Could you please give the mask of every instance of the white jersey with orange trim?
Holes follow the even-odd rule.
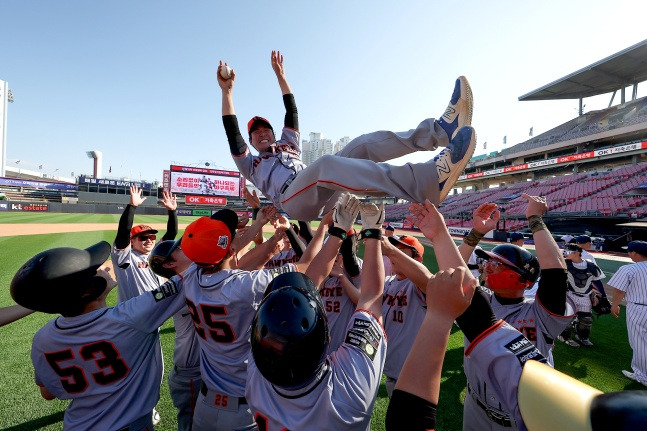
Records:
[[[255,185],[267,198],[271,200],[277,209],[281,209],[280,200],[281,190],[290,178],[304,169],[306,165],[301,161],[300,134],[298,130],[284,127],[282,131],[281,139],[277,140],[270,148],[271,152],[261,153],[257,156],[252,155],[248,148],[243,155],[234,156],[234,162],[243,176]]]
[[[119,303],[140,295],[146,291],[150,291],[157,288],[164,283],[164,278],[157,275],[150,269],[148,262],[149,254],[142,254],[132,249],[131,243],[125,249],[118,249],[113,245],[111,255],[116,279],[118,284],[117,289],[117,302]]]
[[[364,310],[356,310],[348,324],[346,340],[338,349],[328,356],[326,365],[314,381],[302,389],[289,391],[273,385],[264,378],[258,370],[251,354],[249,361],[246,397],[254,414],[259,431],[324,429],[337,430],[369,430],[371,416],[379,387],[387,346],[386,334],[375,316]]]
[[[144,415],[149,415],[159,399],[163,368],[158,328],[172,315],[185,306],[185,300],[178,283],[180,277],[176,276],[155,290],[119,304],[111,308],[104,308],[74,317],[59,317],[46,324],[34,337],[31,355],[37,384],[44,387],[57,398],[72,400],[65,412],[64,430],[118,429],[128,426]]]
[[[268,285],[276,275],[297,270],[292,264],[270,270],[246,271],[234,269],[224,269],[214,273],[206,273],[193,263],[185,272],[183,282],[187,305],[192,317],[201,348],[200,363],[203,382],[209,390],[235,397],[244,397],[245,385],[247,378],[247,358],[251,352],[250,338],[252,320]]]
[[[298,262],[300,258],[292,248],[290,249],[282,251],[272,256],[264,266],[265,270],[266,269],[278,268],[285,265],[285,264]]]
[[[575,306],[570,299],[566,298],[566,310],[564,315],[553,314],[544,307],[538,298],[534,299],[524,298],[522,302],[514,304],[501,304],[490,290],[484,288],[484,292],[489,298],[491,306],[496,317],[504,320],[520,332],[538,348],[542,355],[546,357],[550,366],[554,366],[552,352],[554,344],[554,340],[568,325],[576,312]],[[542,276],[540,280],[538,289],[566,289],[567,276],[562,269],[542,271]]]
[[[389,347],[384,368],[384,372],[387,377],[397,380],[403,365],[416,337],[426,313],[426,300],[423,294],[411,280],[407,279],[398,280],[396,275],[386,278],[383,296],[382,312],[385,330],[389,337]]]
[[[465,345],[464,370],[468,383],[468,388],[464,403],[463,431],[527,430],[520,413],[517,397],[517,390],[524,364],[532,359],[546,364],[546,359],[534,345],[518,331],[500,319],[497,323],[478,336],[470,343]]]
[[[345,339],[348,325],[351,317],[355,311],[356,307],[347,294],[339,279],[335,277],[328,277],[319,291],[327,316],[330,336],[329,351],[334,351],[341,346]],[[349,278],[353,285],[359,288],[361,284],[361,273],[357,277]]]

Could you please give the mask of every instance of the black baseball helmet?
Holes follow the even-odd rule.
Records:
[[[283,287],[290,286],[300,287],[320,300],[319,291],[311,279],[305,274],[298,272],[289,272],[280,274],[271,281],[264,292],[264,298],[270,293]]]
[[[50,249],[42,252],[29,259],[16,273],[10,285],[10,293],[15,302],[24,307],[34,310],[47,313],[58,313],[68,316],[79,315],[85,305],[98,297],[106,290],[107,284],[104,278],[96,276],[96,271],[109,257],[111,246],[107,242],[103,241],[82,250],[68,247]]]
[[[513,244],[504,244],[494,247],[491,251],[487,251],[480,249],[475,249],[476,256],[486,259],[495,258],[499,260],[511,269],[523,277],[527,281],[531,283],[535,282],[539,276],[540,270],[539,263],[535,256],[531,254],[528,250]]]
[[[157,244],[156,245],[149,255],[149,266],[154,273],[165,278],[170,278],[175,275],[175,271],[163,267],[163,265],[169,258],[174,250],[177,249],[181,242],[181,238],[175,241],[169,240],[162,241]]]
[[[329,329],[325,311],[319,299],[310,293],[304,286],[284,286],[269,293],[261,303],[252,323],[251,344],[253,357],[257,367],[263,376],[274,385],[289,389],[298,389],[313,381],[325,362],[329,343]]]

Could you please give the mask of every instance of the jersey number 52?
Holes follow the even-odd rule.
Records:
[[[225,320],[217,320],[216,316],[227,316],[227,311],[226,306],[217,306],[205,304],[199,304],[200,308],[200,313],[194,303],[187,299],[186,302],[194,324],[197,333],[202,339],[206,339],[205,328],[202,326],[203,320],[205,325],[209,329],[209,334],[213,341],[220,343],[230,343],[235,341],[236,337],[233,329],[229,323]]]

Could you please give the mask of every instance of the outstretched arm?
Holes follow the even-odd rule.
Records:
[[[284,122],[284,126],[295,130],[299,130],[298,117],[298,113],[293,93],[286,77],[283,56],[279,51],[272,51],[271,59],[272,67],[277,77],[278,81],[283,97],[284,104],[286,111]]]
[[[374,203],[361,203],[360,208],[362,227],[362,235],[364,239],[364,257],[361,286],[359,299],[357,303],[357,309],[367,310],[375,316],[378,321],[382,324],[382,298],[384,286],[384,275],[385,277],[380,241],[385,212],[383,203],[379,208]]]
[[[178,221],[176,209],[177,209],[177,203],[176,196],[166,191],[163,191],[163,198],[162,202],[164,206],[168,211],[167,230],[165,234],[162,238],[162,240],[174,240],[178,232]]]
[[[125,249],[130,243],[130,232],[133,224],[135,209],[145,201],[146,197],[142,197],[142,190],[134,185],[130,187],[130,201],[124,210],[118,224],[118,231],[114,243],[115,247],[120,250]]]
[[[467,266],[450,235],[445,224],[443,216],[439,213],[436,207],[427,199],[423,204],[413,203],[410,208],[412,215],[406,217],[413,225],[418,227],[421,231],[432,243],[434,249],[443,252],[436,252],[436,258],[440,270],[446,270],[450,268],[456,268],[460,266]]]
[[[222,69],[227,63],[220,62],[217,72],[217,80],[222,92],[222,118],[224,127],[230,148],[230,151],[233,156],[242,156],[248,151],[248,147],[241,134],[235,113],[233,98],[233,90],[236,74],[232,68],[229,79],[224,79],[220,73]]]
[[[474,210],[473,215],[473,228],[463,241],[459,247],[459,250],[465,262],[468,262],[469,259],[476,246],[482,237],[496,227],[500,217],[500,212],[497,205],[493,203],[484,203]]]

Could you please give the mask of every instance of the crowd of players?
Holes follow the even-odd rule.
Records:
[[[338,171],[337,182],[316,178],[321,167],[304,167],[299,158],[296,106],[285,76],[282,55],[272,52],[272,66],[279,81],[287,111],[282,138],[276,142],[271,124],[257,116],[248,123],[250,142],[260,154],[252,157],[238,130],[231,97],[235,72],[227,80],[218,73],[223,95],[223,119],[232,152],[242,170],[275,204],[261,208],[256,194],[246,194],[255,216],[251,222],[226,209],[192,222],[177,241],[176,197],[164,193],[163,205],[170,211],[166,234],[156,243],[158,231],[146,225],[132,226],[136,207],[144,201],[140,189],[133,187],[112,246],[102,241],[84,250],[61,248],[44,251],[25,263],[12,280],[11,293],[16,302],[29,309],[62,315],[45,325],[34,337],[32,352],[36,381],[44,398],[72,399],[63,419],[65,430],[151,430],[159,418],[154,409],[159,398],[163,367],[158,327],[172,316],[176,332],[173,360],[168,382],[180,430],[240,430],[367,429],[383,373],[390,401],[385,422],[387,430],[435,430],[442,366],[450,332],[455,323],[465,335],[464,371],[467,378],[463,430],[528,429],[540,413],[523,405],[522,389],[527,386],[539,401],[543,390],[527,382],[524,370],[529,363],[544,364],[535,373],[551,375],[555,339],[590,345],[591,308],[606,299],[599,268],[583,258],[583,248],[567,246],[567,259],[542,220],[548,205],[543,197],[522,195],[528,202],[526,213],[537,256],[517,244],[501,244],[486,252],[477,243],[496,226],[499,216],[496,204],[483,204],[473,212],[473,229],[457,248],[437,208],[473,153],[474,133],[471,127],[471,91],[464,77],[458,79],[448,108],[439,121],[428,119],[408,133],[379,132],[363,136],[338,158],[349,172]],[[349,190],[381,196],[405,180],[405,171],[378,164],[394,155],[381,145],[386,142],[413,151],[445,146],[441,154],[423,166],[409,166],[409,183],[434,182],[400,190],[404,198],[427,193],[431,199],[412,199],[408,220],[432,243],[439,270],[433,275],[422,262],[425,250],[418,238],[384,229],[384,208],[358,200]],[[567,423],[570,416],[589,417],[588,424],[608,424],[616,405],[593,395],[576,412],[556,411],[541,423]],[[280,212],[300,202],[302,215],[325,212],[314,232],[306,220],[294,226]],[[613,415],[613,429],[631,429],[644,418],[644,408],[635,408],[620,419]],[[107,308],[106,296],[117,285],[118,305]],[[389,177],[388,186],[371,188],[382,174]],[[635,360],[633,377],[641,382],[641,360]],[[595,404],[599,417],[591,421],[587,409]],[[274,231],[267,240],[261,233],[269,223]],[[104,264],[110,256],[116,281]],[[363,260],[356,255],[359,241],[364,245]],[[434,171],[421,177],[414,174],[424,169]],[[353,229],[359,214],[362,230]],[[632,252],[647,254],[638,244]],[[534,286],[533,298],[524,296]],[[618,314],[616,302],[610,311]]]

